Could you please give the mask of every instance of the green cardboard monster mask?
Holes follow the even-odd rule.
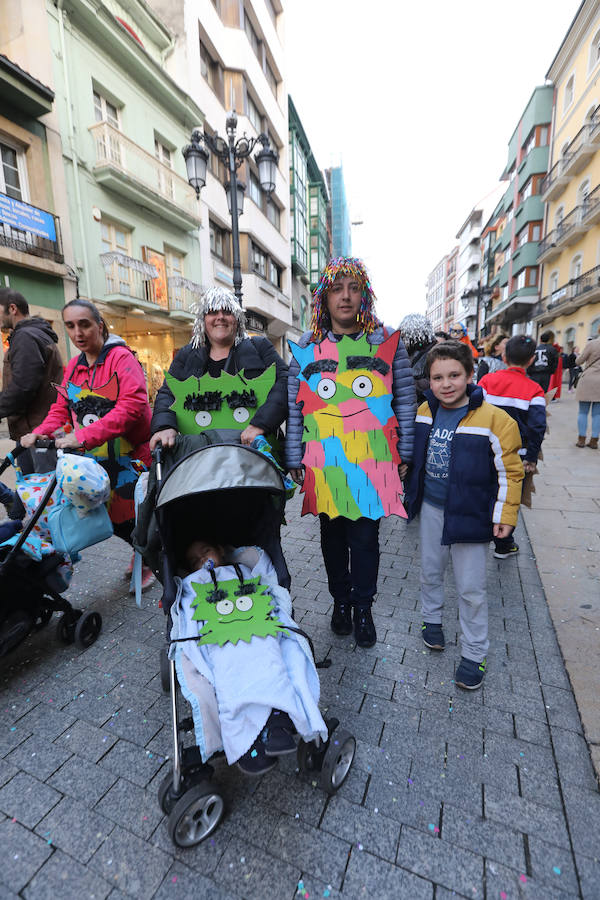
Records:
[[[279,632],[285,632],[285,627],[273,613],[274,599],[266,592],[267,586],[260,583],[259,576],[243,581],[235,580],[217,582],[216,586],[212,583],[201,583],[191,582],[197,598],[191,602],[194,609],[193,620],[204,622],[199,632],[200,636],[199,644],[215,644],[222,646],[228,642],[236,644],[241,640],[250,643],[253,636],[264,637],[271,636],[276,637]]]
[[[224,372],[216,378],[206,374],[199,378],[192,376],[182,381],[165,372],[166,382],[176,399],[170,408],[176,413],[178,431],[182,434],[196,434],[215,429],[243,431],[250,422],[259,407],[263,405],[276,380],[276,368],[273,364],[257,377],[250,379],[245,378],[243,370],[235,375]]]

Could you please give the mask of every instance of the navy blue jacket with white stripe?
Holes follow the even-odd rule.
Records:
[[[516,526],[521,494],[521,483],[524,476],[523,466],[519,454],[521,443],[518,427],[512,418],[502,410],[484,401],[482,388],[468,384],[467,391],[469,404],[467,412],[456,428],[451,446],[448,480],[448,492],[444,510],[442,544],[489,542],[493,536],[493,524],[500,523]],[[430,434],[439,403],[430,390],[426,392],[427,401],[419,407],[416,420],[413,466],[409,477],[405,501],[405,506],[410,521],[419,513],[423,499],[426,457]]]
[[[485,400],[490,403],[503,409],[515,419],[519,428],[523,447],[521,454],[525,460],[533,463],[537,461],[546,429],[546,405],[543,388],[527,376],[524,369],[512,366],[504,370],[485,375],[479,382],[484,391]]]

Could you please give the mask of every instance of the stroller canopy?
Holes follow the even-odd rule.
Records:
[[[240,444],[212,444],[196,450],[179,461],[165,476],[159,492],[156,505],[159,509],[185,497],[218,491],[252,489],[256,491],[263,491],[271,495],[282,495],[286,492],[282,474],[270,459],[258,451]]]

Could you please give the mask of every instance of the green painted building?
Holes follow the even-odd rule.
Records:
[[[554,89],[550,84],[536,87],[509,141],[507,165],[500,179],[509,183],[484,231],[482,284],[490,286],[495,292],[486,317],[487,330],[503,330],[509,333],[528,333],[532,330],[531,313],[540,296],[540,268],[537,264],[538,246],[543,233],[543,205],[540,194],[542,181],[548,169],[550,136]]]
[[[310,144],[292,98],[288,94],[290,182],[290,234],[292,277],[292,306],[294,327],[300,334],[308,328],[311,311],[311,294],[319,279],[319,275],[329,258],[331,245],[327,223],[329,197],[325,179],[315,160]]]
[[[165,71],[164,63],[174,45],[172,34],[143,0],[65,0],[58,8],[48,3],[49,30],[72,233],[74,266],[79,277],[79,292],[99,305],[111,329],[127,340],[146,369],[151,395],[162,380],[162,370],[169,365],[174,351],[189,340],[192,316],[189,310],[201,292],[202,279],[198,233],[201,209],[187,180],[181,149],[194,127],[202,127],[203,113]]]

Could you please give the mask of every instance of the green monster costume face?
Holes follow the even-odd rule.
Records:
[[[283,625],[273,614],[273,598],[266,592],[267,586],[261,584],[258,576],[242,583],[237,580],[218,582],[217,588],[211,583],[191,583],[197,596],[192,605],[195,609],[193,620],[205,622],[200,631],[199,644],[215,644],[222,646],[228,642],[235,644],[241,640],[249,643],[253,636],[261,637],[276,636],[278,632],[286,631]]]
[[[215,429],[244,431],[259,407],[263,405],[275,382],[277,368],[273,364],[258,377],[251,379],[245,379],[243,370],[235,375],[223,372],[217,379],[207,374],[199,378],[192,376],[182,382],[166,372],[165,376],[168,386],[176,399],[170,408],[176,413],[178,431],[182,434],[195,434]]]

